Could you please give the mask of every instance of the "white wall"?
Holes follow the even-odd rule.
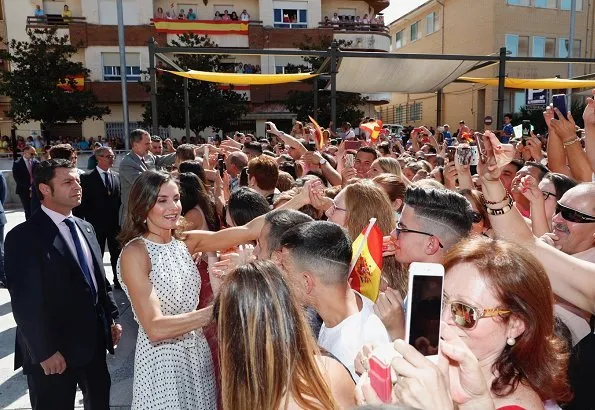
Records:
[[[107,52],[118,53],[119,51],[118,46],[93,46],[85,48],[85,64],[88,69],[91,70],[90,81],[103,81],[103,70],[101,53]],[[128,46],[126,49],[126,53],[140,53],[140,58],[141,70],[147,71],[149,64],[148,47],[136,47]]]

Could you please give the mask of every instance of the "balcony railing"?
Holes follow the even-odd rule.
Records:
[[[362,23],[341,21],[339,22],[324,21],[319,23],[319,28],[331,28],[335,30],[354,31],[377,32],[388,33],[389,31],[388,27],[381,23]]]
[[[86,22],[86,17],[63,17],[57,14],[49,14],[42,16],[27,16],[26,27],[29,28],[41,28],[50,26],[57,27],[68,27],[69,24],[74,23],[82,23]]]

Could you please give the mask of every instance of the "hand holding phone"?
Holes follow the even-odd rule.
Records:
[[[355,158],[353,154],[347,154],[345,158],[345,167],[348,168],[353,168],[355,163]]]
[[[558,109],[565,119],[567,119],[567,113],[566,94],[557,94],[552,96],[553,107]],[[555,110],[554,111],[554,119],[559,120],[559,118]]]
[[[369,358],[369,373],[368,371],[371,386],[383,403],[390,403],[392,400],[392,381],[390,364],[387,365],[373,355]]]
[[[446,150],[448,161],[450,163],[454,163],[455,159],[456,151],[456,147],[452,146],[448,146]]]

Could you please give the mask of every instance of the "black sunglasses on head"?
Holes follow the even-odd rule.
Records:
[[[555,209],[556,214],[560,213],[563,219],[570,222],[579,223],[595,223],[595,216],[589,215],[576,210],[562,204],[558,201],[557,203],[556,210]]]
[[[474,211],[472,213],[472,222],[474,223],[478,223],[482,221],[483,220],[483,216],[481,213]]]

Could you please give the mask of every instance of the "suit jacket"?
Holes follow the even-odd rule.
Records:
[[[122,226],[126,213],[129,194],[132,186],[137,177],[143,172],[149,170],[154,170],[158,167],[168,166],[174,164],[176,153],[169,153],[171,154],[156,156],[149,152],[145,157],[145,164],[143,164],[139,157],[131,150],[122,160],[119,167],[119,171],[121,187],[121,201],[122,205],[120,209],[120,223]]]
[[[31,181],[29,172],[23,156],[20,159],[13,163],[12,171],[16,184],[16,193],[19,195],[28,195],[30,191],[31,185]],[[39,163],[39,161],[33,158],[32,163],[32,170],[34,170]]]
[[[0,173],[0,225],[4,225],[8,222],[7,221],[4,209],[4,204],[6,200],[7,196],[7,183],[3,173],[1,171]]]
[[[121,204],[121,197],[120,180],[119,175],[111,170],[111,181],[112,189],[110,193],[106,187],[102,174],[95,168],[94,170],[81,176],[82,196],[82,204],[73,211],[76,215],[91,223],[97,232],[108,233],[116,233],[119,229],[119,211]]]
[[[63,355],[68,367],[84,366],[93,358],[102,332],[104,332],[105,348],[113,354],[111,334],[111,325],[119,316],[110,286],[106,279],[100,250],[91,224],[75,217],[75,222],[83,234],[91,251],[98,290],[98,300],[96,304],[81,268],[55,224],[43,210],[38,210],[26,221],[8,232],[5,243],[5,270],[14,316],[16,322],[15,369],[22,366],[26,374],[57,351]]]

